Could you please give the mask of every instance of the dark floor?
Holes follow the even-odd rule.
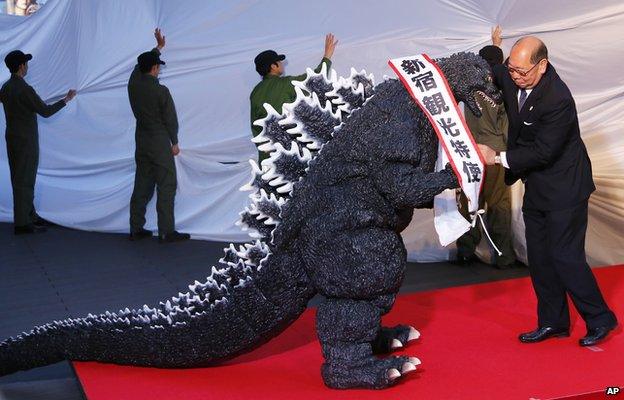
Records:
[[[0,340],[30,329],[34,326],[55,320],[129,307],[138,308],[145,304],[154,304],[186,289],[195,280],[202,280],[209,274],[210,268],[222,256],[225,243],[198,241],[160,245],[156,239],[130,243],[125,235],[94,233],[55,227],[42,234],[14,237],[12,224],[0,223]],[[0,400],[71,400],[84,398],[79,384],[68,362],[53,365],[0,378]],[[446,263],[424,264],[410,263],[401,292],[405,293],[526,276],[526,268],[500,271],[483,264],[461,267]],[[321,299],[317,297],[310,302],[317,305]]]

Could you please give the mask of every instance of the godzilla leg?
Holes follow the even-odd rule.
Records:
[[[380,327],[375,338],[371,343],[373,354],[384,354],[403,347],[407,343],[419,338],[420,334],[416,329],[411,326],[405,325],[397,325],[393,327]],[[381,296],[375,300],[375,304],[381,311],[382,315],[386,314],[391,308],[394,303],[396,295],[388,295],[384,296]]]
[[[325,361],[321,369],[322,376],[326,385],[330,387],[342,389],[359,387],[380,389],[394,384],[401,375],[414,370],[419,361],[415,358],[404,356],[397,356],[380,359],[376,358],[373,354],[371,343],[376,337],[380,329],[380,322],[381,310],[376,306],[374,301],[329,298],[319,308],[317,312],[317,329]]]

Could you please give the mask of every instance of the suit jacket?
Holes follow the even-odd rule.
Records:
[[[546,71],[526,100],[522,110],[518,111],[518,88],[513,81],[504,65],[497,65],[492,69],[496,83],[502,91],[509,121],[507,160],[509,167],[506,171],[505,182],[510,185],[520,178],[525,182],[524,207],[546,211],[571,207],[588,198],[595,189],[592,176],[591,163],[584,144],[580,136],[579,124],[574,100],[567,86],[560,78],[553,67],[549,63]]]

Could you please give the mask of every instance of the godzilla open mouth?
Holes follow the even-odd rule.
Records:
[[[480,111],[483,111],[482,107],[477,100],[476,96],[477,94],[489,104],[490,106],[495,107],[496,105],[495,101],[490,97],[483,92],[481,91],[476,91],[475,94],[475,101]]]

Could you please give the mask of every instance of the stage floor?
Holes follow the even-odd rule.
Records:
[[[517,333],[534,326],[535,320],[535,303],[529,278],[522,278],[404,295],[400,296],[390,314],[384,318],[386,324],[409,323],[421,331],[422,338],[399,353],[419,357],[423,363],[417,371],[407,376],[398,386],[382,391],[339,391],[327,389],[323,384],[319,372],[322,359],[314,328],[315,309],[310,309],[292,326],[280,336],[263,347],[220,367],[186,370],[165,370],[107,365],[95,363],[75,363],[75,369],[89,400],[124,399],[250,399],[261,400],[294,399],[351,399],[355,400],[411,398],[424,399],[558,399],[593,394],[592,398],[601,398],[607,387],[624,387],[624,336],[619,328],[616,333],[598,346],[581,349],[577,340],[585,334],[584,322],[574,313],[571,338],[556,339],[530,345],[519,343]],[[624,312],[624,266],[599,269],[596,273],[605,296],[620,317]]]
[[[0,256],[0,305],[0,337],[5,338],[52,320],[83,316],[89,313],[125,307],[138,307],[145,303],[155,303],[184,289],[195,279],[205,277],[210,266],[220,258],[226,243],[193,241],[171,245],[159,245],[155,239],[133,243],[128,241],[126,235],[94,233],[55,227],[44,234],[31,236],[13,236],[12,224],[0,223],[0,240],[3,244]],[[26,399],[33,400],[75,400],[84,398],[79,384],[68,362],[53,365],[0,378],[0,400]],[[448,263],[423,264],[409,263],[401,293],[408,294],[437,289],[527,276],[526,268],[500,271],[483,264],[477,264],[469,268],[456,266]],[[318,304],[319,298],[314,298],[310,305]]]

